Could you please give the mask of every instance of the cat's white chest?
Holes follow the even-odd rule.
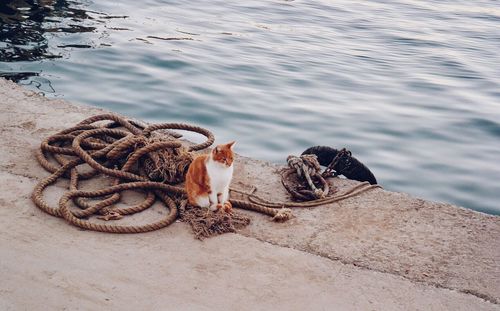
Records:
[[[214,161],[208,161],[206,167],[207,169],[207,173],[209,177],[211,190],[216,193],[223,193],[224,189],[228,187],[231,181],[233,172],[233,165],[228,167],[224,165],[218,163]]]

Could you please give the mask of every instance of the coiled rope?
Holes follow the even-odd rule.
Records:
[[[45,139],[36,153],[36,158],[43,168],[52,173],[37,184],[32,194],[32,200],[40,209],[51,215],[64,218],[68,223],[89,230],[114,233],[138,233],[161,229],[173,223],[179,216],[179,210],[185,208],[186,204],[184,189],[168,183],[152,181],[148,178],[142,163],[144,159],[153,159],[158,152],[169,150],[179,151],[183,147],[179,139],[181,135],[170,130],[184,130],[199,133],[207,138],[203,143],[193,145],[187,148],[187,152],[203,150],[213,144],[214,136],[210,131],[197,126],[181,123],[164,123],[145,126],[113,114],[104,114],[91,117],[73,126]],[[150,224],[138,225],[115,225],[93,222],[87,218],[93,215],[105,220],[119,219],[126,215],[142,212],[152,206],[158,198],[168,210],[168,213],[160,219]],[[277,208],[242,200],[231,200],[231,204],[235,207],[259,212],[271,216],[274,221],[284,221],[292,217],[290,209],[284,208]],[[61,197],[57,207],[50,206],[43,198],[43,192],[60,178],[69,179],[68,191]],[[120,199],[120,193],[127,190],[146,190],[146,197],[142,203],[127,208],[118,208],[114,206]],[[98,175],[112,177],[111,186],[97,190],[78,190],[79,180],[92,178]],[[153,133],[159,130],[167,130],[167,139],[152,140]],[[80,172],[78,166],[86,164],[93,169],[89,172]],[[93,205],[84,198],[103,198]],[[79,209],[70,209],[69,204],[71,200]],[[99,125],[95,123],[101,121],[112,121]],[[48,159],[53,158],[56,163]]]
[[[325,198],[329,193],[329,188],[328,184],[321,174],[321,168],[316,156],[314,155],[303,155],[299,156],[289,155],[287,158],[287,162],[290,168],[286,170],[282,173],[282,183],[285,188],[292,196],[296,200],[305,201]],[[296,173],[298,179],[305,179],[306,182],[309,189],[301,188],[303,189],[294,189],[288,181],[293,173]],[[318,181],[322,189],[318,189],[314,183],[313,178]]]
[[[63,218],[70,224],[89,230],[113,233],[139,233],[161,229],[173,223],[183,212],[198,238],[202,238],[214,234],[232,231],[237,227],[248,224],[250,219],[236,215],[218,215],[219,219],[202,219],[200,210],[191,209],[191,213],[187,212],[187,202],[184,188],[173,185],[178,183],[189,163],[177,163],[181,161],[190,161],[190,153],[208,148],[214,141],[214,136],[210,131],[197,126],[181,123],[164,123],[149,125],[144,125],[113,114],[102,114],[85,119],[76,125],[44,139],[36,153],[36,157],[41,166],[51,174],[36,185],[32,194],[32,201],[43,211],[54,216]],[[302,170],[308,183],[312,184],[311,175],[321,181],[322,189],[312,187],[312,193],[317,199],[305,202],[272,202],[255,195],[256,187],[249,193],[236,189],[230,189],[243,195],[244,199],[229,199],[234,207],[253,211],[268,215],[275,221],[285,221],[293,217],[291,208],[316,206],[340,201],[380,186],[361,183],[339,195],[327,196],[329,187],[319,173],[319,164],[311,157],[303,156],[299,159],[289,158],[290,172]],[[117,220],[124,216],[141,212],[151,207],[158,199],[169,211],[161,218],[151,223],[142,225],[119,225],[93,222],[90,217],[95,216],[103,220]],[[43,191],[60,179],[69,179],[68,191],[62,195],[57,206],[51,206],[44,200]],[[119,208],[115,206],[121,199],[120,193],[128,190],[147,192],[144,201],[133,206]],[[100,175],[112,178],[111,185],[99,190],[82,190],[78,188],[80,180],[95,178]],[[205,136],[206,140],[202,143],[184,147],[179,139],[181,135],[172,130],[182,130],[194,132]],[[146,169],[163,164],[169,169],[165,182],[152,181]],[[162,153],[175,163],[160,163]],[[93,170],[82,172],[78,167],[87,164]],[[155,131],[163,130],[161,138],[155,137]],[[88,198],[99,199],[93,204],[89,203]],[[71,201],[80,209],[70,208]],[[298,192],[303,195],[311,195],[311,193]]]

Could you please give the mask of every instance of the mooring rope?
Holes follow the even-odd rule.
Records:
[[[155,152],[182,148],[180,135],[170,130],[184,130],[199,133],[207,138],[203,143],[189,146],[188,152],[202,150],[212,145],[215,138],[210,131],[197,126],[180,123],[166,123],[143,126],[136,122],[132,122],[114,114],[101,114],[84,120],[75,126],[64,130],[43,140],[36,154],[37,160],[51,175],[43,179],[36,185],[32,195],[33,202],[42,210],[51,215],[63,218],[71,224],[89,230],[114,233],[136,233],[157,230],[173,223],[179,216],[179,207],[186,205],[184,189],[167,183],[152,181],[148,178],[140,164],[142,159],[152,157]],[[119,219],[124,216],[144,211],[155,203],[157,197],[169,211],[163,218],[152,223],[141,225],[114,225],[92,222],[86,218],[93,215],[105,220]],[[231,199],[231,203],[235,207],[255,211],[271,216],[276,221],[284,221],[292,217],[290,209],[284,208],[276,208],[253,202]],[[61,178],[69,179],[69,190],[60,199],[57,207],[50,206],[43,198],[43,191]],[[120,200],[120,192],[127,190],[146,190],[146,197],[143,202],[134,206],[123,208],[112,207]],[[111,185],[102,189],[87,191],[78,189],[79,180],[92,178],[98,175],[112,177]],[[157,130],[166,130],[170,137],[166,140],[148,140]],[[77,167],[85,163],[93,170],[81,173]],[[84,198],[103,198],[92,206]],[[72,200],[80,210],[70,209],[69,204]],[[95,125],[100,121],[113,121],[103,125]],[[54,158],[57,164],[50,161],[48,157]]]
[[[301,202],[275,202],[267,200],[255,194],[259,188],[253,187],[251,191],[246,191],[239,189],[230,189],[234,192],[239,193],[247,198],[249,202],[256,204],[262,207],[266,207],[274,209],[279,208],[302,208],[313,207],[332,203],[347,199],[353,197],[370,190],[383,187],[377,184],[372,185],[368,182],[362,182],[350,188],[341,194],[339,194],[319,199]]]
[[[285,188],[292,196],[295,200],[305,201],[324,198],[329,194],[329,188],[328,184],[321,174],[321,168],[316,156],[314,155],[303,155],[299,156],[289,155],[287,158],[287,162],[290,168],[286,170],[282,173],[282,183]],[[294,189],[287,181],[293,173],[296,173],[298,179],[305,179],[306,182],[309,189]],[[313,178],[318,181],[322,189],[318,189],[314,183]]]
[[[379,185],[372,185],[367,182],[363,182],[354,186],[348,190],[341,194],[328,197],[321,199],[314,200],[303,202],[274,202],[263,199],[255,195],[249,195],[248,197],[250,202],[260,205],[272,208],[289,208],[312,207],[328,204],[336,202],[350,198],[358,195],[369,190],[377,188],[383,188]]]
[[[76,125],[44,139],[36,153],[37,160],[51,175],[43,179],[36,185],[32,194],[32,200],[40,209],[51,215],[63,218],[71,224],[89,230],[114,233],[138,233],[161,229],[173,223],[179,216],[179,211],[185,212],[186,208],[185,192],[183,188],[168,183],[149,180],[145,171],[144,161],[157,157],[159,153],[174,149],[174,154],[181,154],[184,149],[188,152],[202,150],[212,145],[215,138],[210,131],[197,126],[180,123],[165,123],[149,125],[143,125],[112,114],[101,114],[84,120]],[[334,196],[327,196],[329,191],[328,184],[319,173],[319,164],[310,156],[289,157],[290,168],[288,174],[295,173],[304,177],[311,188],[315,199],[305,202],[271,202],[256,195],[255,190],[249,193],[236,189],[231,190],[245,195],[246,200],[229,199],[233,206],[271,216],[274,221],[285,221],[293,217],[290,208],[318,206],[343,200],[380,186],[361,183],[342,193]],[[91,215],[104,220],[117,220],[124,216],[141,212],[153,206],[158,198],[169,211],[160,219],[148,224],[138,225],[114,225],[93,222],[88,219]],[[69,179],[68,191],[62,195],[56,208],[51,206],[43,199],[43,192],[60,178]],[[248,219],[237,214],[233,217],[222,215],[219,220],[214,218],[206,221],[214,223],[214,232],[224,232],[233,231],[236,227],[248,224]],[[144,202],[131,206],[118,208],[114,206],[120,201],[120,193],[127,190],[146,191]],[[80,180],[93,178],[99,175],[111,176],[111,185],[100,190],[80,190],[78,186]],[[198,133],[206,137],[206,141],[185,148],[178,139],[182,136],[171,130],[184,130]],[[186,212],[186,221],[191,223],[196,235],[204,237],[209,235],[206,225],[198,220],[201,214],[197,211]],[[166,130],[166,137],[152,139],[154,131]],[[311,194],[301,190],[296,193],[304,199],[311,199]],[[168,169],[184,170],[187,165],[168,165]],[[90,166],[93,170],[81,172],[78,167],[83,164]],[[315,188],[312,177],[320,181],[322,189]],[[170,172],[170,177],[177,183],[179,174]],[[88,198],[98,198],[97,203],[90,204]],[[69,208],[71,200],[79,209]],[[111,123],[96,125],[101,121],[112,121]],[[290,186],[283,182],[286,189],[290,191]],[[182,161],[190,161],[190,157],[184,157]],[[50,156],[56,161],[49,161]]]

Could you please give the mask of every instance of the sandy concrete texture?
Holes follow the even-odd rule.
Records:
[[[328,205],[294,210],[295,219],[283,224],[269,223],[268,219],[259,215],[254,216],[253,225],[246,228],[240,233],[277,245],[289,247],[356,266],[402,276],[409,279],[476,295],[497,303],[500,301],[500,217],[485,214],[443,203],[437,203],[415,198],[403,193],[390,192],[380,189],[375,189],[355,197]],[[238,174],[233,182],[236,188],[249,189],[257,184],[257,195],[272,201],[286,201],[288,196],[281,184],[279,175],[267,172],[278,172],[280,167],[249,159],[239,162]],[[342,179],[335,179],[333,185],[340,194],[358,182]]]
[[[268,217],[249,212],[253,223],[238,234],[227,234],[202,241],[195,240],[186,224],[176,223],[162,230],[143,234],[127,235],[107,234],[81,230],[38,210],[30,200],[31,191],[39,179],[48,175],[38,164],[33,155],[42,138],[74,124],[89,116],[105,112],[100,109],[74,105],[61,100],[49,100],[10,82],[0,79],[0,260],[0,310],[269,310],[500,310],[500,217],[488,215],[447,204],[424,201],[405,194],[376,189],[338,203],[312,208],[294,209],[295,218],[285,223],[273,223]],[[257,194],[274,201],[284,201],[288,199],[279,181],[279,166],[238,156],[233,186],[243,190],[256,186]],[[55,205],[65,186],[60,184],[46,193],[47,200]],[[339,192],[353,185],[352,181],[335,179],[333,185]]]

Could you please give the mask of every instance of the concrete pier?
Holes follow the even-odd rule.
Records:
[[[430,202],[404,194],[375,189],[337,203],[311,208],[293,209],[295,218],[284,223],[273,223],[268,216],[247,212],[253,222],[238,234],[226,234],[201,241],[195,240],[186,224],[176,223],[164,229],[144,234],[119,235],[85,231],[69,225],[63,220],[44,213],[35,207],[30,198],[34,185],[48,174],[37,163],[33,153],[43,138],[72,125],[89,116],[106,112],[100,109],[75,105],[62,100],[50,100],[0,78],[0,310],[318,310],[500,310],[500,218],[449,204]],[[289,197],[281,185],[276,165],[239,156],[236,160],[233,187],[246,190],[256,186],[259,195],[273,201],[287,201]],[[55,205],[64,185],[60,185],[47,193],[47,200]],[[337,178],[333,185],[341,191],[357,182]]]

